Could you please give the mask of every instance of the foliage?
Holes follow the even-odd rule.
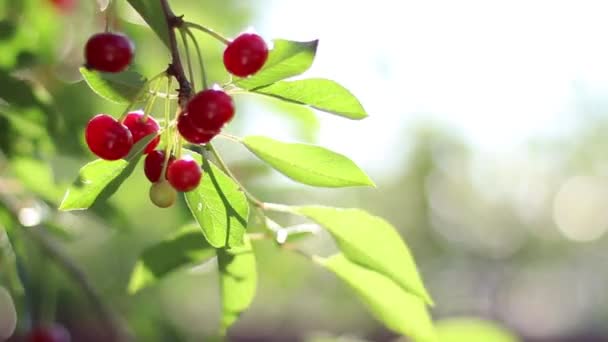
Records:
[[[200,164],[205,175],[196,189],[185,193],[176,210],[153,214],[147,208],[138,213],[151,225],[167,217],[175,231],[167,236],[157,234],[133,248],[126,248],[136,259],[124,286],[131,299],[144,295],[155,286],[162,287],[163,279],[192,267],[213,265],[219,278],[220,304],[219,334],[223,335],[254,302],[259,279],[257,263],[269,262],[259,256],[257,244],[272,241],[273,255],[295,251],[311,263],[333,273],[354,291],[375,318],[389,329],[418,341],[436,341],[436,333],[427,307],[434,303],[424,284],[407,244],[394,227],[385,220],[359,209],[345,209],[315,206],[291,206],[263,202],[244,187],[212,143],[199,146],[178,143],[174,153],[192,155]],[[35,83],[20,77],[18,71],[25,69],[24,55],[35,52],[41,59],[51,55],[44,44],[24,46],[15,43],[8,48],[0,63],[0,83],[5,85],[0,93],[0,149],[11,176],[19,180],[20,188],[14,193],[0,192],[0,227],[7,231],[14,257],[6,277],[13,279],[12,292],[43,297],[49,289],[33,290],[24,244],[36,245],[54,259],[53,263],[67,268],[72,282],[77,283],[94,303],[99,294],[94,291],[95,281],[86,280],[84,273],[74,269],[61,251],[57,252],[53,240],[59,238],[69,241],[74,235],[69,225],[94,230],[99,221],[116,228],[133,225],[121,211],[137,207],[132,202],[143,203],[141,197],[133,195],[123,202],[115,194],[126,194],[141,174],[137,172],[146,144],[155,136],[149,136],[137,143],[128,156],[118,161],[93,160],[81,167],[70,186],[65,178],[57,179],[57,174],[74,174],[78,163],[89,157],[82,149],[81,131],[87,118],[78,112],[99,104],[109,111],[125,113],[139,104],[156,111],[155,100],[165,101],[162,148],[175,148],[170,131],[176,131],[172,112],[179,113],[182,92],[168,86],[165,92],[158,91],[160,81],[178,77],[164,70],[166,65],[151,58],[155,73],[149,76],[138,64],[119,74],[100,73],[80,66],[79,72],[84,81],[66,87],[54,98]],[[268,60],[262,70],[247,78],[236,78],[221,86],[229,93],[260,95],[284,102],[279,108],[287,110],[296,104],[293,121],[314,129],[317,123],[310,109],[352,120],[363,120],[368,114],[356,96],[336,81],[320,78],[290,79],[305,73],[313,65],[318,45],[318,40],[301,42],[275,38]],[[263,163],[299,184],[328,188],[375,187],[374,181],[354,162],[340,153],[310,143],[284,142],[264,136],[235,137],[227,134],[222,137],[241,144]],[[171,27],[170,15],[159,0],[127,0],[158,37],[157,43],[168,59],[170,52],[181,54],[190,84],[194,84],[190,50],[186,44],[172,42],[179,32],[198,50],[201,44],[193,33],[197,28],[186,15],[181,26]],[[328,257],[304,251],[300,242],[317,230],[293,226],[282,227],[273,220],[282,215],[306,220],[327,231],[336,243],[338,253]],[[1,21],[0,40],[10,41],[14,35],[25,34],[12,21]],[[23,219],[23,209],[37,209],[36,205],[48,211],[38,217]],[[13,232],[15,227],[41,227],[46,235]],[[7,5],[13,12],[23,5],[33,12],[33,1]],[[33,308],[33,316],[49,316],[47,308]],[[34,24],[38,28],[51,20],[44,13]],[[98,303],[100,317],[112,316],[112,312]],[[37,204],[29,207],[20,202],[25,196]],[[108,255],[123,267],[122,255]],[[105,14],[112,16],[116,8],[110,5]],[[200,67],[200,80],[209,76]],[[126,25],[134,33],[143,30]],[[87,211],[72,215],[66,211]],[[213,32],[204,26],[203,32]]]

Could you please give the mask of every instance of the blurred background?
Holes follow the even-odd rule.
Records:
[[[256,161],[244,148],[218,138],[218,145],[239,178],[259,197],[270,202],[293,204],[317,203],[341,207],[361,207],[390,221],[398,228],[412,250],[426,284],[437,304],[431,311],[436,320],[474,316],[495,322],[527,341],[608,341],[608,267],[608,152],[608,49],[605,43],[608,24],[604,17],[608,2],[505,1],[301,1],[171,0],[176,13],[231,37],[252,26],[263,37],[297,40],[321,39],[315,63],[306,75],[333,78],[356,94],[371,116],[364,121],[351,121],[253,95],[237,96],[238,115],[226,130],[235,135],[261,134],[281,139],[317,143],[351,157],[376,180],[377,189],[317,189],[295,184]],[[18,221],[24,228],[44,223],[49,238],[80,266],[111,308],[121,314],[141,341],[208,341],[216,330],[219,314],[219,297],[215,267],[207,264],[175,274],[133,296],[125,294],[129,276],[140,252],[190,221],[184,203],[167,211],[155,208],[148,199],[148,183],[140,167],[111,199],[86,212],[59,213],[55,209],[80,166],[93,158],[84,145],[83,127],[92,116],[101,112],[119,116],[124,108],[98,98],[81,80],[78,68],[83,64],[83,47],[90,34],[104,30],[106,0],[0,0],[0,195],[18,205]],[[233,341],[403,341],[373,320],[353,294],[332,275],[295,254],[278,252],[269,241],[255,244],[259,278],[257,298],[229,333]],[[7,237],[0,235],[0,284],[10,292],[20,317],[15,342],[38,318],[52,316],[70,330],[75,341],[103,341],[104,331],[82,290],[27,237],[14,250],[24,256],[25,264],[17,267]],[[113,29],[129,33],[137,46],[134,69],[150,77],[165,68],[170,59],[164,46],[125,1],[118,1]],[[221,63],[222,45],[199,34],[211,79],[222,84],[229,79]],[[330,256],[336,249],[328,235],[319,234],[301,242],[303,249]],[[12,224],[5,207],[0,212],[0,226]],[[20,285],[17,274],[28,276],[28,289]],[[11,316],[0,304],[0,319]],[[277,217],[281,223],[290,224],[289,218]]]

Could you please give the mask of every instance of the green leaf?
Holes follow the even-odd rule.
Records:
[[[127,0],[132,7],[139,13],[144,20],[160,38],[168,48],[170,46],[169,39],[169,34],[168,27],[161,4],[161,1],[155,0]]]
[[[16,157],[11,160],[10,165],[14,173],[25,187],[47,201],[57,204],[63,194],[63,190],[56,185],[51,167],[48,163],[30,158],[20,157]]]
[[[441,320],[436,323],[436,331],[440,342],[485,342],[489,341],[496,342],[518,342],[520,339],[495,323],[475,318],[460,317]]]
[[[241,313],[249,307],[253,300],[256,291],[257,277],[255,257],[249,239],[245,238],[245,243],[243,246],[229,249],[217,249],[219,272],[220,270],[220,285],[222,297],[221,303],[222,307],[221,328],[222,335],[237,320]]]
[[[202,233],[198,225],[192,224],[184,227],[171,237],[150,247],[146,248],[137,262],[128,285],[128,289],[129,293],[133,294],[145,287],[152,285],[168,274],[184,267],[199,264],[215,255],[215,249],[209,245]]]
[[[67,211],[74,210],[82,210],[90,207],[98,201],[107,199],[116,192],[122,183],[130,176],[138,162],[146,145],[156,136],[151,134],[142,139],[132,147],[130,154],[124,159],[113,161],[109,161],[98,159],[85,165],[80,169],[78,178],[73,183],[67,190],[59,207],[59,210]]]
[[[371,180],[357,165],[345,156],[315,145],[296,143],[286,143],[262,136],[250,136],[243,138],[242,142],[251,152],[274,168],[288,177],[303,184],[322,187],[374,186]]]
[[[349,260],[376,271],[390,278],[405,290],[410,292],[424,299],[427,303],[432,304],[432,300],[425,288],[411,254],[408,248],[395,228],[382,218],[370,214],[359,209],[340,209],[317,206],[294,207],[295,212],[305,216],[327,229],[334,239],[342,252]]]
[[[313,62],[318,44],[318,40],[306,42],[299,42],[279,39],[273,40],[273,47],[263,68],[251,77],[237,80],[235,83],[238,87],[249,90],[268,85],[273,83],[302,73],[309,69]]]
[[[405,291],[388,277],[362,266],[352,262],[340,253],[327,259],[315,258],[316,262],[334,273],[353,289],[374,316],[392,331],[411,337],[415,342],[426,342],[437,341],[430,316],[423,301],[418,297]]]
[[[328,79],[304,79],[293,81],[282,81],[260,88],[255,89],[254,92],[278,98],[287,101],[303,105],[307,105],[316,109],[348,118],[353,119],[362,119],[368,116],[359,101],[351,92],[336,82]]]
[[[126,104],[134,102],[137,98],[141,90],[146,84],[146,80],[144,76],[132,71],[126,71],[119,73],[106,73],[90,70],[81,66],[80,71],[89,87],[100,96],[110,101],[117,103],[122,103]]]
[[[203,177],[199,185],[195,190],[185,193],[186,202],[195,219],[200,226],[207,240],[215,248],[227,247],[235,247],[243,245],[243,241],[247,225],[249,206],[246,197],[233,180],[214,165],[204,161],[203,166]]]

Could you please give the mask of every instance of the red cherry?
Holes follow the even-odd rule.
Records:
[[[158,133],[160,127],[158,123],[154,118],[149,116],[144,120],[145,115],[144,115],[143,111],[135,111],[127,114],[127,115],[123,121],[123,123],[130,131],[133,137],[133,143],[136,144],[140,140],[146,136],[153,133]],[[154,150],[160,141],[160,136],[157,135],[154,139],[149,142],[144,151],[144,153],[149,153]]]
[[[130,64],[134,54],[134,46],[130,39],[125,34],[105,32],[92,35],[86,44],[85,51],[86,66],[92,69],[105,72],[119,72],[124,70]]]
[[[165,152],[161,150],[155,150],[148,154],[145,159],[144,164],[144,172],[147,178],[153,183],[157,182],[160,178],[165,158]],[[175,160],[175,156],[171,155],[168,162],[169,167]],[[167,173],[164,177],[167,178]]]
[[[202,171],[197,162],[190,157],[184,157],[186,158],[179,159],[173,162],[168,168],[167,175],[169,183],[177,190],[183,192],[193,191],[199,184],[202,177]]]
[[[53,4],[60,12],[67,13],[71,12],[76,6],[77,2],[77,0],[50,0]]]
[[[208,89],[197,93],[187,104],[187,111],[193,126],[200,130],[211,132],[218,131],[228,122],[233,118],[235,110],[232,98],[222,90]]]
[[[241,77],[246,77],[252,75],[261,69],[266,61],[269,53],[267,45],[263,39],[263,38],[256,34],[250,33],[244,33],[240,35],[230,43],[228,45],[224,52],[223,59],[226,69],[232,74]]]
[[[128,128],[107,114],[99,114],[92,118],[88,123],[85,132],[85,139],[90,150],[99,157],[106,160],[117,160],[127,156],[130,151],[133,144],[133,139],[131,133]]]
[[[183,113],[178,116],[177,126],[178,130],[184,139],[191,143],[196,144],[203,144],[207,143],[219,133],[219,131],[211,132],[204,131],[196,128],[192,123],[188,114],[189,113]]]
[[[67,329],[62,326],[58,324],[54,324],[49,326],[41,326],[36,328],[29,333],[26,338],[26,342],[70,342],[71,338],[69,333]]]

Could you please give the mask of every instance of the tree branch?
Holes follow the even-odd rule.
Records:
[[[167,69],[167,73],[175,77],[179,85],[179,90],[178,101],[181,107],[184,107],[192,94],[192,87],[185,74],[179,53],[175,31],[176,28],[182,27],[184,23],[183,16],[176,16],[170,7],[168,0],[160,0],[163,11],[167,24],[170,47],[170,49],[172,60]]]

